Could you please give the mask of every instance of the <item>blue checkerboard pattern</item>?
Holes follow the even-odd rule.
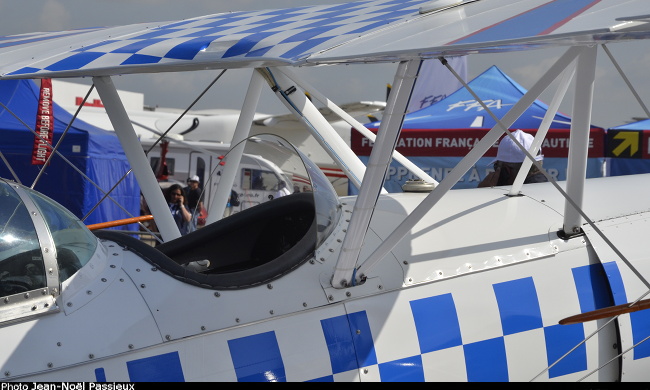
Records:
[[[533,276],[493,284],[491,288],[498,312],[501,335],[484,339],[468,339],[463,335],[464,321],[476,321],[476,317],[468,318],[460,316],[455,294],[449,293],[412,300],[408,303],[412,317],[400,320],[414,322],[419,353],[382,362],[378,357],[376,341],[377,329],[373,330],[367,312],[363,310],[320,320],[320,324],[331,367],[331,374],[309,380],[316,382],[334,382],[343,378],[352,378],[365,368],[377,369],[381,381],[417,382],[449,379],[432,375],[428,365],[443,365],[435,371],[444,376],[445,365],[457,372],[464,372],[463,380],[485,382],[520,380],[511,376],[512,370],[517,370],[518,359],[530,356],[530,340],[536,340],[537,350],[545,351],[546,361],[536,362],[542,366],[535,374],[550,365],[546,378],[560,378],[565,375],[583,372],[588,368],[587,347],[583,344],[559,361],[565,354],[583,341],[586,335],[584,324],[562,325],[543,323],[543,307]],[[228,340],[227,344],[237,380],[241,382],[262,381],[287,381],[288,372],[277,333],[280,329]],[[572,268],[572,276],[581,311],[585,312],[609,306],[625,299],[624,288],[616,262]],[[134,381],[171,380],[184,381],[182,366],[178,353],[174,352],[127,362],[130,379]],[[632,319],[635,340],[648,334],[648,315],[639,312],[640,316]],[[647,348],[640,348],[633,359],[640,359],[648,356]],[[106,377],[102,368],[95,371],[96,381],[105,381]],[[611,286],[615,301],[607,292]],[[288,351],[296,346],[284,346]],[[521,341],[525,341],[526,347],[521,347]]]
[[[183,60],[190,61],[199,59],[203,54],[211,60],[275,58],[287,61],[296,61],[316,52],[339,44],[355,36],[375,30],[409,17],[417,16],[419,8],[429,0],[370,0],[325,6],[313,6],[274,10],[226,13],[185,20],[106,40],[71,51],[62,58],[58,56],[15,71],[9,74],[18,75],[38,73],[42,71],[61,71],[80,70],[87,67],[148,65]],[[38,41],[39,37],[30,35],[11,39],[0,40],[0,48]],[[55,38],[60,35],[48,34],[40,38],[44,40]],[[69,35],[78,34],[84,31],[65,33]]]

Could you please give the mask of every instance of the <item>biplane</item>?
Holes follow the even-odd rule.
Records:
[[[650,234],[650,179],[646,175],[584,179],[597,53],[619,42],[650,39],[650,3],[643,0],[365,0],[333,5],[216,14],[168,22],[0,37],[0,79],[92,77],[164,240],[155,248],[125,234],[88,228],[73,215],[37,192],[8,178],[0,180],[0,339],[0,376],[7,381],[566,381],[647,381],[650,355],[650,312],[646,311],[650,260],[643,244]],[[252,68],[247,93],[228,154],[210,177],[218,183],[206,226],[181,237],[111,80],[118,74]],[[381,186],[391,159],[406,160],[394,149],[421,61],[445,56],[533,50],[553,46],[566,51],[439,184],[411,165],[416,184],[400,194],[386,193]],[[571,85],[575,86],[567,181],[525,184],[521,174],[511,186],[450,190],[456,181],[503,136],[512,137],[508,127],[556,79],[558,87],[530,149],[523,167],[531,167],[554,113]],[[397,71],[376,137],[295,72],[296,67],[358,65],[395,62]],[[306,155],[281,138],[249,134],[257,101],[265,86],[305,125],[359,191],[357,196],[337,197],[328,181]],[[287,176],[310,181],[307,190],[277,198],[230,216],[213,210],[225,210],[241,157],[269,150]],[[304,92],[374,141],[367,166],[348,149]]]

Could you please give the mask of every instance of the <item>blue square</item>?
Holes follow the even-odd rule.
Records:
[[[508,335],[535,329],[543,328],[543,325],[540,308],[535,286],[532,277],[520,279],[492,285],[493,287],[499,309],[504,335]]]
[[[285,368],[275,333],[272,331],[227,341],[238,382],[286,382]]]
[[[362,311],[360,312],[352,313],[348,314],[350,328],[357,358],[358,367],[365,367],[377,364],[377,360],[374,346],[374,342],[366,312]]]
[[[574,324],[572,325],[556,325],[544,328],[547,352],[547,358],[549,367],[564,355],[585,339],[583,324]],[[583,343],[549,370],[549,377],[553,378],[586,370],[587,368],[587,360],[586,345]]]
[[[573,268],[572,271],[582,313],[599,309],[613,305],[613,301],[610,291],[610,287],[602,265],[601,263]]]
[[[639,311],[630,313],[631,327],[632,325],[633,343],[635,345],[650,336],[650,310]],[[650,340],[646,340],[634,348],[634,360],[645,358],[650,356]]]
[[[357,360],[347,315],[321,320],[321,325],[329,353],[332,370],[334,374],[358,369]]]
[[[425,381],[421,355],[415,356],[390,362],[379,364],[380,377],[382,382],[423,382]]]
[[[426,353],[462,345],[461,333],[454,301],[451,294],[442,295],[411,301],[410,304],[413,315],[419,342],[421,353]]]
[[[464,345],[465,361],[468,381],[473,382],[506,382],[509,380],[507,360],[504,339],[501,337]]]
[[[184,376],[178,352],[173,352],[165,354],[126,362],[129,375],[130,381],[135,382],[184,382]],[[105,375],[102,369],[103,378],[105,381]]]

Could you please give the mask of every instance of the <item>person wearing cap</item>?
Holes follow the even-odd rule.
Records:
[[[512,185],[526,157],[525,153],[518,147],[510,137],[506,135],[501,140],[498,147],[497,157],[494,161],[494,171],[487,175],[485,179],[479,183],[478,187],[488,187],[495,186]],[[546,176],[533,164],[524,181],[524,184],[530,183],[547,182]],[[535,137],[518,129],[512,132],[513,137],[527,150],[529,150]],[[535,158],[540,164],[543,159],[540,148]]]
[[[203,207],[203,202],[199,200],[201,196],[200,181],[198,175],[194,175],[187,179],[188,186],[184,188],[185,195],[186,197],[189,210],[192,215],[192,218],[190,226],[189,231],[194,231],[197,229],[197,225],[198,217]]]

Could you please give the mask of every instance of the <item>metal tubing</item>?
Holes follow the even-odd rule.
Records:
[[[141,144],[137,137],[111,78],[107,76],[93,77],[93,81],[101,98],[113,127],[136,177],[142,192],[155,219],[158,228],[164,241],[169,241],[182,236],[172,216],[154,173],[149,164]]]
[[[308,91],[311,96],[322,103],[334,113],[364,136],[373,142],[375,142],[377,136],[363,125],[317,90],[310,83],[299,77],[292,69],[286,68],[278,68],[283,74],[297,83],[304,89]],[[393,158],[407,169],[413,174],[426,182],[431,183],[438,184],[438,182],[416,165],[409,160],[398,151],[393,151]]]
[[[276,84],[275,93],[281,101],[298,119],[304,123],[311,134],[348,177],[350,181],[355,187],[359,188],[365,173],[366,167],[357,156],[341,138],[332,126],[322,115],[309,99],[305,96],[304,91],[296,89],[295,92],[287,92],[295,83],[279,71],[270,74]]]
[[[419,59],[400,63],[397,70],[393,88],[389,97],[385,114],[378,131],[378,136],[371,152],[365,177],[355,204],[348,228],[338,260],[332,281],[333,288],[345,288],[350,282],[354,283],[353,274],[382,185],[391,160],[391,156],[400,134],[403,121],[421,64]]]
[[[509,128],[514,122],[538,97],[580,53],[578,48],[570,48],[535,84],[487,134],[474,147],[457,165],[449,174],[406,218],[375,250],[361,265],[357,272],[357,278],[363,277],[379,261],[396,246],[399,242],[421,219],[457,182],[499,138],[505,129]]]
[[[566,93],[575,72],[575,67],[571,67],[566,69],[563,75],[558,88],[544,117],[532,144],[529,152],[532,156],[536,156],[539,149],[548,132],[554,117],[557,112],[562,101]],[[522,186],[533,163],[530,159],[525,159],[513,184],[509,193],[510,196],[518,195],[521,191]]]
[[[227,161],[221,177],[217,186],[216,193],[211,202],[207,219],[206,224],[212,223],[221,219],[227,205],[227,200],[230,195],[239,165],[244,151],[245,143],[243,142],[249,135],[261,93],[264,80],[258,71],[254,70],[252,74],[247,92],[231,143],[231,149],[227,155]]]
[[[569,147],[566,192],[579,208],[582,208],[588,151],[592,106],[596,64],[597,46],[581,48],[581,53],[578,59],[573,111]],[[566,201],[565,203],[563,231],[566,235],[579,234],[583,220],[578,210]]]

